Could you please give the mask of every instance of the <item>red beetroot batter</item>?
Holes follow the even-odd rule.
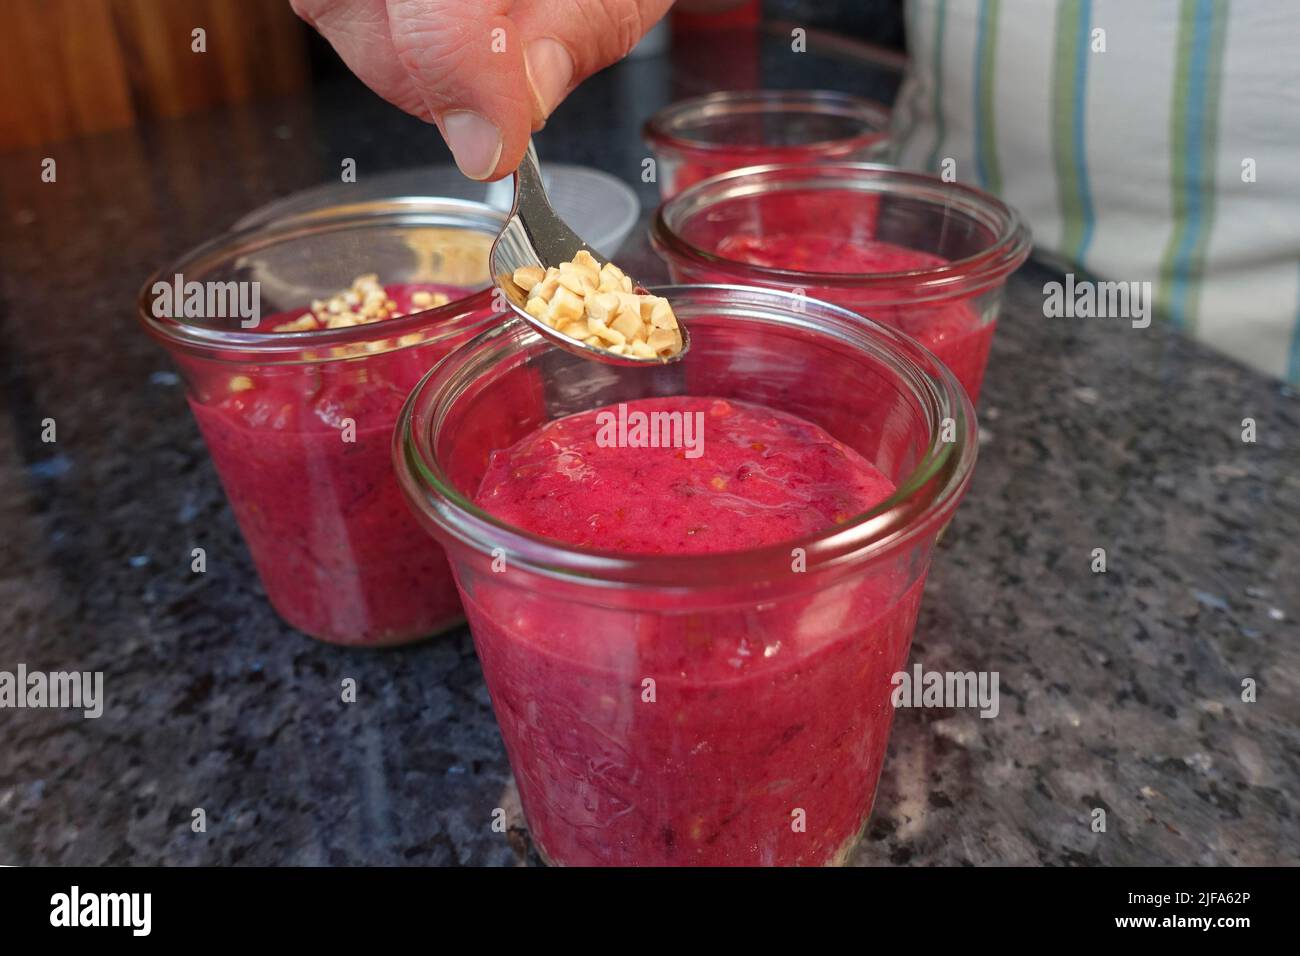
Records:
[[[832,586],[756,606],[635,614],[551,598],[490,575],[462,595],[534,839],[552,861],[567,864],[822,864],[847,853],[868,816],[892,718],[889,679],[905,662],[924,576],[895,571],[850,576]],[[507,450],[494,452],[475,501],[513,525],[585,547],[644,554],[735,552],[792,539],[849,519],[889,497],[895,486],[867,461],[810,423],[757,406],[709,398],[676,397],[629,402],[628,411],[703,413],[703,455],[692,457],[679,448],[602,447],[596,410],[552,422]],[[656,702],[643,701],[645,677],[656,680]],[[792,815],[801,810],[807,823],[803,833],[792,827]]]
[[[978,398],[996,323],[983,321],[967,300],[885,305],[871,302],[876,295],[897,299],[897,289],[886,293],[861,292],[813,285],[804,289],[807,295],[836,303],[905,332],[932,351],[953,372],[975,402]],[[850,236],[846,238],[803,232],[791,233],[766,233],[760,236],[739,234],[726,237],[717,245],[716,252],[723,257],[760,266],[795,271],[857,275],[926,270],[946,265],[950,261],[940,256],[890,243]]]
[[[348,362],[254,370],[246,376],[251,387],[231,392],[229,378],[206,383],[221,400],[190,403],[271,603],[287,622],[314,636],[338,643],[395,643],[434,633],[460,619],[460,606],[443,551],[415,522],[392,473],[391,436],[403,401],[425,371],[452,346],[446,343],[383,353]],[[388,291],[402,313],[418,311],[409,299],[415,291],[446,291],[454,300],[466,296],[466,290],[430,285],[389,286]],[[301,311],[265,318],[258,328],[268,329],[301,315]],[[343,442],[341,430],[347,417],[355,421],[355,442]]]

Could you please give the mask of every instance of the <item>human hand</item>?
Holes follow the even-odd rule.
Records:
[[[499,179],[515,169],[525,153],[529,136],[581,80],[622,58],[671,6],[672,0],[290,0],[293,9],[330,42],[348,67],[371,88],[393,104],[438,126],[464,175],[481,180]]]

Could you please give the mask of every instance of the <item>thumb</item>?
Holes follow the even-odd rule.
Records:
[[[532,126],[533,103],[528,85],[522,45],[514,22],[506,15],[516,4],[511,0],[387,0],[388,18],[394,52],[434,122],[442,132],[461,171],[471,179],[497,179],[514,169],[524,154]]]

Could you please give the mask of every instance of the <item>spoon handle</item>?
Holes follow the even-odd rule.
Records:
[[[557,265],[562,261],[569,261],[578,249],[585,249],[602,265],[607,262],[606,258],[594,250],[561,219],[549,201],[534,144],[530,137],[526,152],[514,175],[515,196],[511,216],[520,219],[531,245],[538,254],[543,266]]]
[[[514,212],[528,219],[536,210],[543,209],[553,217],[555,214],[546,193],[534,144],[530,137],[525,154],[514,174],[515,192]]]

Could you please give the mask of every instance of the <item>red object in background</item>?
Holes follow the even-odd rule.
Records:
[[[699,72],[697,80],[705,90],[733,90],[756,89],[762,86],[759,70],[759,36],[757,28],[760,21],[761,0],[747,0],[744,4],[715,13],[690,13],[674,8],[670,18],[674,62],[680,57],[694,65]],[[674,99],[697,93],[699,88],[689,89],[681,87],[679,81],[674,84]],[[700,55],[703,49],[709,50],[708,55]]]
[[[739,6],[714,13],[690,13],[675,8],[672,13],[671,25],[674,32],[682,31],[711,30],[736,26],[754,26],[761,20],[761,0],[747,0]]]

